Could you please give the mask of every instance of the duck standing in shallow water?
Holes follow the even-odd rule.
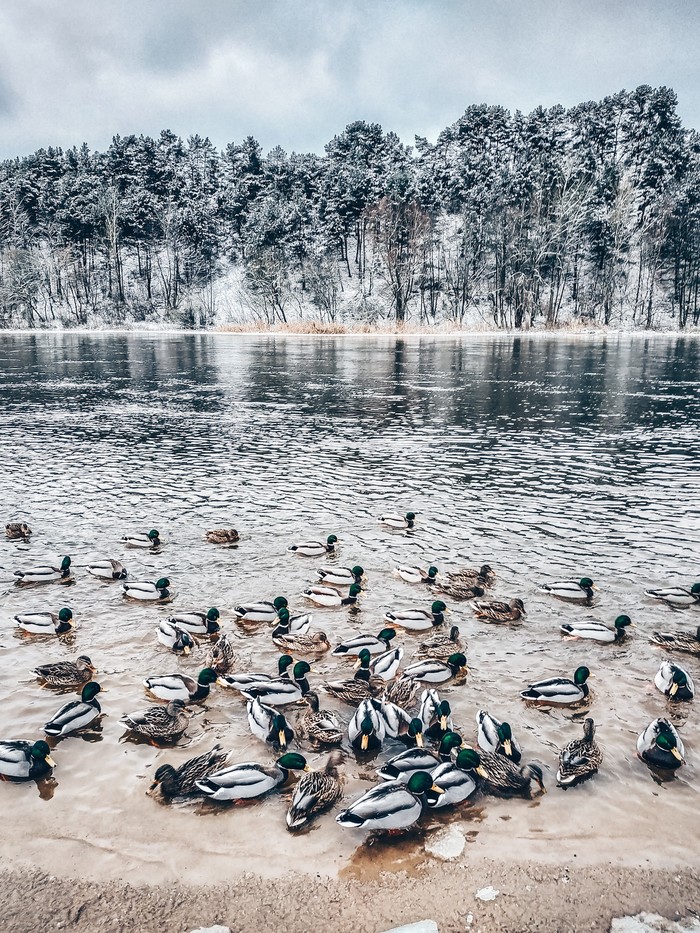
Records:
[[[330,754],[323,769],[318,771],[310,771],[302,775],[294,790],[291,803],[286,815],[287,828],[293,831],[306,825],[313,816],[328,809],[342,797],[342,787],[338,768],[343,763],[344,757],[341,752],[335,751]]]
[[[584,577],[577,581],[573,580],[557,581],[550,583],[540,584],[539,591],[548,593],[562,600],[577,602],[588,602],[592,600],[594,595],[593,591],[597,588],[589,577]]]
[[[587,718],[583,724],[583,738],[574,740],[567,744],[560,752],[557,779],[558,785],[562,787],[568,787],[587,779],[597,772],[603,760],[603,755],[595,740],[595,725],[593,719]]]
[[[155,583],[144,581],[140,581],[122,584],[123,594],[124,597],[135,601],[147,601],[152,602],[156,601],[162,603],[169,601],[172,597],[171,591],[169,590],[170,582],[168,578],[160,578]]]
[[[314,540],[298,542],[291,545],[287,548],[288,551],[304,557],[320,557],[324,555],[333,554],[336,552],[336,546],[338,539],[336,535],[332,534],[327,537],[326,542]]]
[[[520,693],[522,698],[531,702],[540,702],[558,705],[571,705],[581,702],[589,695],[589,689],[587,681],[591,673],[587,667],[581,666],[575,671],[573,681],[566,678],[553,678],[528,685],[528,689]]]
[[[22,630],[31,634],[44,635],[65,635],[72,631],[74,626],[72,610],[64,606],[57,614],[49,612],[34,612],[19,614],[13,617],[15,621]]]
[[[155,549],[161,546],[162,542],[160,538],[159,533],[155,528],[146,533],[137,533],[124,536],[122,539],[126,546],[132,548],[151,549]]]
[[[14,572],[15,580],[16,585],[21,586],[32,584],[38,584],[59,582],[64,583],[71,580],[71,558],[65,555],[58,566],[52,564],[36,566],[25,570],[19,570]]]
[[[637,751],[640,758],[648,764],[664,770],[675,770],[685,763],[685,750],[679,734],[667,719],[659,718],[652,721],[639,736],[637,742]]]

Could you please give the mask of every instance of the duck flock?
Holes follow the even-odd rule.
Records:
[[[126,732],[159,748],[175,744],[187,733],[193,708],[209,700],[213,684],[234,693],[261,748],[260,761],[235,761],[233,752],[218,745],[176,767],[163,763],[156,769],[149,792],[167,799],[199,796],[224,804],[259,798],[296,780],[285,820],[289,830],[299,830],[317,814],[339,805],[336,822],[343,827],[373,831],[403,831],[416,824],[425,810],[456,806],[479,793],[504,797],[544,794],[543,768],[523,759],[523,751],[508,722],[497,719],[498,710],[477,712],[475,748],[462,737],[466,730],[454,722],[448,693],[468,684],[467,644],[458,626],[447,624],[444,598],[469,602],[478,621],[506,628],[523,624],[526,614],[522,598],[496,599],[488,595],[498,579],[492,566],[441,571],[434,567],[396,566],[396,575],[416,588],[415,604],[386,612],[381,623],[340,643],[315,627],[308,611],[293,612],[285,596],[234,607],[232,631],[226,633],[218,608],[175,612],[157,623],[155,634],[164,651],[204,658],[197,678],[182,673],[156,674],[142,681],[151,704],[120,716]],[[102,715],[97,667],[87,653],[72,660],[49,660],[32,671],[45,687],[80,690],[80,698],[62,705],[42,727],[44,739],[0,740],[0,777],[13,781],[41,781],[57,766],[52,756],[58,740],[95,726]],[[291,559],[328,560],[302,594],[306,605],[355,613],[367,581],[362,565],[340,566],[336,534],[321,540],[300,541],[287,548]],[[666,716],[640,726],[636,753],[651,768],[669,775],[686,762],[682,737]],[[557,784],[564,789],[594,776],[604,762],[592,717],[583,721],[583,731],[558,752]],[[575,707],[589,703],[589,668],[580,665],[571,675],[522,685],[523,702],[546,707]],[[121,587],[124,600],[153,606],[171,603],[174,595],[167,576],[154,582],[132,581],[120,560],[106,559],[87,565],[88,575]],[[26,637],[44,636],[46,641],[65,641],[75,631],[72,609],[50,605],[43,611],[19,612],[13,620]],[[625,639],[633,620],[620,614],[611,626],[594,620],[561,621],[563,637],[614,644]],[[672,704],[692,701],[695,687],[688,668],[667,659],[660,666],[653,682]],[[241,634],[273,644],[281,652],[276,670],[243,669],[234,649],[235,638]],[[350,754],[362,763],[381,755],[376,784],[357,799],[343,800],[344,764]],[[16,569],[17,588],[76,582],[68,555],[59,564]],[[563,602],[590,604],[597,588],[589,577],[543,583],[540,590]],[[673,654],[700,655],[700,628],[687,631],[653,632],[649,642]],[[700,605],[700,582],[688,586],[649,590],[646,594],[678,610]],[[348,666],[346,676],[317,683],[312,664],[327,653]],[[123,537],[123,546],[161,552],[165,544],[156,529]],[[382,515],[377,521],[388,530],[413,534],[417,518],[410,512]],[[240,536],[235,529],[206,531],[206,541],[221,547],[237,545]],[[7,538],[28,541],[33,533],[25,521],[6,525]],[[325,766],[310,771],[304,750],[329,750]],[[322,705],[326,696],[348,708],[346,717]]]

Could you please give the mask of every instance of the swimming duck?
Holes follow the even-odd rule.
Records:
[[[615,619],[614,628],[607,627],[604,623],[593,620],[585,620],[575,623],[564,623],[560,629],[561,633],[575,639],[587,639],[605,643],[619,642],[625,638],[627,626],[635,627],[628,615],[620,615]]]
[[[486,622],[499,624],[519,621],[525,614],[524,604],[522,600],[517,597],[509,601],[489,600],[476,600],[472,607],[476,617]]]
[[[504,755],[516,764],[520,762],[522,755],[521,747],[514,737],[509,723],[499,721],[482,709],[476,714],[477,732],[477,741],[480,748],[487,752]]]
[[[306,634],[312,623],[313,619],[312,615],[308,613],[298,614],[291,616],[287,607],[281,606],[278,610],[278,622],[272,633],[273,639],[276,635],[291,634]]]
[[[68,556],[63,557],[59,566],[51,565],[46,565],[36,566],[23,571],[14,571],[16,585],[36,584],[58,582],[67,582],[71,577],[71,558]]]
[[[275,675],[264,672],[236,672],[229,674],[223,675],[223,682],[228,686],[234,689],[241,691],[253,684],[257,684],[263,682],[269,682],[279,679],[290,679],[289,668],[294,662],[292,657],[288,655],[283,655],[278,659],[277,674]]]
[[[404,650],[401,646],[397,648],[391,648],[385,652],[374,657],[370,662],[369,668],[371,676],[379,677],[385,681],[390,681],[395,677],[403,657]]]
[[[334,554],[336,549],[335,546],[338,542],[338,537],[331,533],[327,538],[325,543],[313,540],[295,543],[288,547],[288,551],[293,552],[300,556],[311,557],[319,557],[328,554]]]
[[[573,680],[559,677],[546,680],[531,684],[526,691],[521,692],[521,698],[533,702],[543,702],[560,705],[570,705],[580,702],[588,696],[590,690],[586,681],[591,674],[587,667],[581,666],[575,671]]]
[[[385,684],[381,678],[359,676],[364,673],[368,674],[368,670],[359,669],[352,680],[348,680],[322,683],[322,686],[326,693],[350,705],[357,705],[365,699],[378,696],[383,691]]]
[[[69,608],[63,607],[58,614],[47,612],[33,612],[15,615],[14,620],[22,630],[32,634],[43,635],[65,635],[73,629],[73,613]]]
[[[405,729],[401,729],[395,737],[409,748],[415,747],[424,748],[424,731],[422,721],[418,718],[414,716],[409,722]]]
[[[286,753],[271,767],[252,762],[235,764],[209,774],[206,778],[196,781],[196,787],[203,794],[213,800],[226,801],[257,798],[282,785],[288,780],[290,771],[307,770],[306,758],[297,753]]]
[[[341,593],[335,588],[327,586],[311,586],[304,590],[302,595],[311,602],[317,605],[327,607],[335,607],[353,605],[357,602],[361,589],[360,584],[351,584],[347,597],[342,597]]]
[[[404,669],[403,676],[427,683],[445,683],[461,675],[468,673],[467,660],[464,654],[459,651],[450,655],[446,661],[431,659],[416,661]]]
[[[408,512],[404,515],[389,512],[378,517],[376,521],[380,524],[393,529],[413,529],[415,524],[415,514],[412,512]]]
[[[377,732],[371,717],[366,716],[360,720],[357,728],[357,732],[351,740],[352,747],[361,752],[376,751],[380,749],[382,744],[382,740]]]
[[[422,693],[420,699],[419,716],[425,728],[429,728],[434,721],[439,717],[439,709],[441,702],[438,692],[433,688],[425,688]],[[413,682],[418,684],[418,680]]]
[[[31,529],[26,522],[12,522],[6,524],[5,528],[7,538],[16,540],[19,539],[28,540],[32,533]]]
[[[219,610],[215,607],[211,607],[207,612],[193,611],[188,611],[176,613],[168,617],[167,622],[181,630],[187,632],[191,635],[203,637],[216,634],[220,631],[220,626],[218,622],[220,615]]]
[[[35,742],[24,740],[6,740],[0,742],[0,778],[18,781],[25,780],[37,780],[48,775],[56,765],[50,754],[50,749],[47,743],[42,740]]]
[[[692,700],[694,696],[694,684],[691,676],[685,669],[665,660],[661,665],[654,679],[655,686],[670,699],[680,701]]]
[[[411,678],[402,676],[390,683],[386,684],[382,697],[383,701],[391,702],[404,709],[410,709],[414,702],[419,688],[419,682]]]
[[[286,822],[289,830],[298,829],[307,824],[312,817],[328,809],[342,797],[342,787],[338,769],[345,758],[340,751],[335,751],[330,754],[323,769],[318,771],[310,771],[302,776],[295,787],[291,803],[286,815]]]
[[[220,745],[216,745],[209,751],[188,760],[176,769],[172,765],[166,764],[159,766],[154,775],[154,779],[149,788],[149,794],[158,789],[163,797],[168,798],[192,795],[199,792],[195,782],[205,779],[208,775],[224,766],[230,756],[230,752],[223,752]]]
[[[542,793],[547,793],[543,781],[542,769],[537,764],[529,764],[521,767],[503,755],[486,752],[477,753],[480,761],[474,769],[481,779],[480,786],[484,793],[500,797],[507,797],[519,795],[530,797],[532,793],[532,782],[535,781]]]
[[[364,576],[364,571],[361,566],[357,565],[351,568],[340,568],[326,567],[318,569],[317,574],[322,584],[334,586],[349,586],[355,583],[360,585]]]
[[[603,755],[595,740],[595,725],[593,719],[587,717],[583,724],[583,738],[574,740],[567,744],[560,752],[557,774],[558,785],[564,787],[571,786],[588,778],[597,772],[603,759]]]
[[[249,726],[252,734],[264,742],[271,744],[276,750],[280,749],[284,751],[294,738],[294,731],[289,725],[285,717],[272,707],[264,705],[257,697],[247,702],[247,713]]]
[[[181,700],[185,702],[205,700],[208,696],[210,691],[210,684],[219,683],[218,674],[210,668],[204,668],[200,672],[196,681],[191,677],[181,673],[144,678],[143,685],[148,691],[160,699],[167,700]]]
[[[250,623],[264,623],[273,624],[278,621],[278,610],[282,608],[287,608],[288,604],[286,598],[282,596],[278,596],[272,602],[268,601],[263,601],[239,605],[234,608],[234,615],[239,622]]]
[[[441,763],[431,771],[433,782],[443,790],[442,794],[436,794],[429,789],[427,793],[427,803],[430,808],[437,809],[458,804],[469,798],[477,788],[477,778],[474,770],[479,767],[479,754],[472,748],[461,748],[458,753],[454,762],[449,761]]]
[[[234,650],[228,635],[224,633],[219,635],[218,639],[211,648],[208,657],[208,666],[212,668],[218,675],[222,675],[228,672],[239,663],[239,659]]]
[[[418,746],[414,748],[410,748],[394,756],[376,772],[384,780],[401,782],[406,783],[415,772],[423,770],[430,771],[442,762],[451,760],[452,751],[462,745],[462,739],[457,733],[447,732],[443,738],[437,752]]]
[[[360,704],[348,725],[348,735],[351,745],[359,750],[364,751],[379,749],[386,734],[386,723],[371,699],[365,699]]]
[[[582,602],[586,602],[592,600],[594,595],[593,590],[597,589],[592,580],[586,576],[577,581],[573,580],[557,581],[550,583],[541,584],[538,589],[563,600]]]
[[[431,774],[426,771],[416,771],[407,782],[393,781],[373,787],[336,817],[336,821],[343,827],[373,830],[386,829],[390,830],[407,829],[416,823],[421,815],[428,791],[432,790],[437,794],[442,793],[441,788],[434,784]]]
[[[101,714],[101,706],[96,698],[101,689],[99,683],[90,680],[82,689],[80,701],[72,701],[62,706],[56,713],[49,722],[44,725],[44,731],[47,736],[61,737],[84,728],[94,722]]]
[[[446,660],[456,652],[464,652],[466,648],[466,641],[461,637],[459,628],[453,625],[449,632],[438,632],[431,637],[421,642],[415,654],[416,659],[424,660],[429,659]]]
[[[304,661],[300,661],[293,665],[293,679],[283,677],[278,680],[264,681],[247,685],[241,692],[246,699],[250,700],[257,697],[266,703],[273,706],[281,706],[296,702],[309,692],[310,687],[306,675],[312,668]]]
[[[105,559],[87,565],[87,573],[104,580],[123,580],[127,578],[127,572],[119,560]]]
[[[229,545],[237,543],[240,537],[238,531],[235,529],[232,528],[228,529],[218,529],[208,530],[205,534],[205,538],[208,542],[220,545]]]
[[[140,581],[122,584],[123,594],[124,598],[128,598],[137,601],[150,601],[167,602],[171,597],[171,593],[169,589],[170,583],[169,578],[160,578],[154,583],[146,581]]]
[[[313,633],[303,634],[298,633],[292,634],[280,634],[272,639],[274,644],[281,650],[287,653],[292,652],[303,657],[310,656],[317,657],[329,650],[331,646],[325,633],[321,631]]]
[[[156,628],[157,640],[166,647],[177,653],[189,654],[193,647],[195,647],[195,642],[191,635],[186,631],[173,624],[168,620],[162,620]]]
[[[307,709],[299,720],[300,730],[314,747],[341,744],[343,733],[341,723],[335,712],[328,710],[320,709],[318,696],[315,692],[309,691],[304,698],[308,705]]]
[[[679,631],[671,632],[653,632],[649,639],[651,643],[672,651],[700,655],[700,626],[695,632],[683,632]]]
[[[652,721],[639,736],[637,742],[637,753],[647,763],[659,768],[669,770],[675,770],[685,763],[685,753],[683,743],[678,733],[668,720],[664,718],[659,718]]]
[[[168,741],[175,740],[185,732],[189,723],[189,712],[185,707],[185,703],[181,700],[172,700],[165,706],[154,706],[122,716],[120,722],[133,732],[155,740]]]
[[[74,661],[63,661],[46,664],[33,669],[32,673],[42,680],[46,686],[63,687],[73,687],[78,686],[91,680],[96,671],[89,657],[82,654]]]
[[[645,590],[645,595],[662,601],[674,608],[686,608],[696,605],[700,602],[700,581],[689,587],[679,587],[681,586]]]
[[[432,585],[432,588],[449,597],[456,600],[468,600],[484,596],[485,591],[484,587],[478,584],[466,583],[456,583],[442,582],[444,583]]]
[[[435,578],[434,583],[439,586],[446,584],[450,586],[478,587],[491,587],[495,583],[496,575],[490,565],[485,564],[478,568],[462,568],[458,570],[446,572]]]
[[[334,656],[357,657],[366,649],[372,655],[386,652],[390,646],[390,641],[395,637],[396,633],[394,629],[389,628],[385,628],[376,636],[366,633],[361,633],[335,647],[332,652]]]
[[[136,548],[154,549],[159,547],[162,543],[157,530],[153,529],[146,533],[137,533],[125,536],[121,539],[127,547]]]
[[[429,630],[444,622],[444,613],[447,608],[444,602],[437,600],[432,602],[431,609],[423,608],[413,608],[386,612],[384,618],[388,624],[401,627],[408,631],[420,632]]]
[[[395,568],[395,571],[401,579],[410,584],[428,583],[434,580],[438,573],[438,568],[432,566],[426,569],[419,566],[405,565],[400,565]]]
[[[387,738],[397,739],[408,733],[413,718],[401,707],[394,703],[381,698],[371,700],[371,701],[378,713],[384,721]],[[412,740],[408,744],[417,744]]]
[[[455,731],[450,704],[445,700],[441,700],[435,709],[434,714],[430,720],[429,724],[424,730],[425,735],[430,739],[434,741],[441,742],[445,734]]]

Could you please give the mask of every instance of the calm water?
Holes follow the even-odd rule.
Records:
[[[218,880],[243,868],[275,873],[286,867],[361,875],[367,868],[363,834],[342,830],[329,815],[298,838],[286,834],[281,797],[221,811],[199,803],[166,807],[144,795],[157,765],[180,762],[218,742],[234,749],[236,760],[269,760],[266,748],[249,734],[243,705],[234,694],[215,687],[178,747],[166,751],[124,740],[119,715],[148,704],[140,682],[149,674],[199,670],[204,652],[181,661],[157,644],[153,628],[164,609],[124,604],[118,585],[100,584],[82,569],[94,557],[120,557],[135,580],[169,575],[177,595],[172,609],[220,607],[225,630],[235,634],[245,666],[272,668],[278,655],[265,630],[247,637],[233,625],[231,608],[240,602],[286,594],[294,610],[303,605],[299,595],[320,563],[286,553],[289,542],[336,532],[341,539],[340,565],[363,564],[369,577],[360,612],[315,610],[315,623],[335,643],[358,630],[379,631],[384,610],[430,599],[392,574],[396,562],[435,563],[439,568],[488,562],[499,572],[494,595],[523,597],[529,616],[520,628],[490,627],[474,620],[468,604],[454,604],[452,617],[468,640],[471,675],[464,687],[446,690],[465,738],[474,739],[474,714],[481,707],[511,722],[527,759],[543,763],[550,794],[533,802],[484,799],[425,825],[456,820],[468,834],[467,854],[517,857],[683,861],[688,853],[674,823],[699,832],[700,740],[695,704],[685,704],[676,716],[689,762],[670,783],[657,784],[635,755],[636,735],[651,718],[667,714],[666,702],[651,683],[662,657],[645,639],[655,627],[695,628],[700,612],[674,612],[645,598],[644,586],[693,581],[700,575],[697,446],[700,424],[700,341],[671,338],[474,338],[458,340],[39,334],[0,336],[3,520],[25,518],[36,531],[29,546],[0,541],[0,735],[31,738],[66,698],[39,687],[29,671],[38,663],[87,652],[102,672],[104,720],[98,736],[64,738],[56,747],[55,787],[2,784],[3,830],[0,851],[7,859],[106,878]],[[582,712],[527,709],[517,695],[530,680],[571,672],[583,662],[596,674],[590,708],[606,758],[599,777],[568,793],[555,788],[556,748],[579,734]],[[71,644],[16,635],[12,614],[70,605],[80,626]],[[622,647],[564,641],[558,632],[560,622],[590,616],[610,623],[624,611],[639,625]],[[12,570],[64,554],[72,555],[76,585],[18,589],[11,585]],[[535,592],[541,580],[587,574],[602,588],[593,608],[565,605]],[[374,867],[407,867],[420,857],[423,841],[418,836],[407,845],[371,847]],[[158,555],[121,549],[122,534],[157,526],[167,544]],[[374,517],[389,508],[418,512],[418,529],[410,535],[379,530]],[[205,528],[235,525],[243,534],[239,548],[221,550],[202,540]],[[347,796],[366,790],[374,767],[348,757]],[[348,674],[348,667],[326,658],[315,665],[311,683]],[[419,636],[400,635],[408,661]],[[692,674],[700,681],[700,661],[682,656]]]

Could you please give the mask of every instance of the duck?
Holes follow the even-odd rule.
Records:
[[[700,600],[700,581],[689,587],[683,587],[679,586],[645,590],[645,595],[664,602],[671,607],[682,609],[697,605]]]
[[[484,596],[485,590],[483,586],[473,583],[455,583],[445,582],[438,585],[433,585],[433,589],[437,590],[442,594],[456,600],[470,600],[475,598]]]
[[[390,681],[395,677],[403,657],[404,650],[401,646],[397,648],[391,648],[385,652],[372,658],[369,666],[371,676],[379,677],[385,681]]]
[[[395,737],[401,742],[409,748],[414,747],[424,748],[424,730],[422,722],[417,716],[411,719],[406,728],[401,730]]]
[[[583,639],[592,640],[603,643],[621,642],[626,636],[626,627],[635,627],[628,615],[619,615],[615,620],[613,629],[596,620],[583,620],[579,622],[562,624],[560,629],[561,633],[573,639]]]
[[[502,624],[520,621],[526,613],[522,599],[515,598],[508,601],[492,600],[493,599],[483,600],[479,599],[475,601],[472,608],[477,618],[488,623]]]
[[[460,652],[455,652],[448,657],[447,661],[432,659],[417,661],[408,666],[404,670],[403,675],[422,682],[436,684],[445,683],[457,677],[468,673],[467,660],[464,654]]]
[[[245,623],[262,623],[273,624],[277,622],[278,618],[278,610],[282,608],[287,608],[288,602],[284,596],[278,596],[272,602],[268,601],[261,601],[253,603],[244,604],[236,606],[233,611],[237,621]]]
[[[293,634],[281,634],[272,638],[273,642],[278,648],[286,653],[292,652],[297,655],[318,657],[332,648],[327,636],[323,631],[304,634],[297,633]]]
[[[450,761],[442,762],[432,770],[431,774],[434,784],[441,788],[442,793],[436,794],[429,789],[427,796],[427,803],[429,808],[438,809],[458,804],[469,798],[476,791],[478,784],[478,779],[475,772],[479,765],[479,754],[472,748],[462,748],[458,752],[454,763]]]
[[[371,752],[381,750],[382,740],[376,730],[371,718],[366,716],[360,720],[357,729],[357,733],[351,740],[352,747],[361,752]]]
[[[652,644],[662,647],[668,650],[691,654],[700,655],[700,625],[695,632],[685,632],[681,631],[669,632],[653,632],[649,639]]]
[[[639,757],[647,763],[661,769],[670,770],[675,770],[685,763],[685,752],[682,740],[676,730],[666,718],[659,718],[652,721],[639,736],[637,742],[637,750]]]
[[[570,705],[578,703],[587,697],[589,693],[589,688],[586,681],[590,675],[589,668],[580,665],[575,671],[573,680],[560,677],[542,681],[529,685],[528,689],[520,693],[523,699],[533,702],[544,702],[559,705]]]
[[[404,709],[409,709],[413,706],[419,687],[419,682],[411,678],[402,676],[390,683],[386,684],[382,697],[382,701],[393,703]]]
[[[32,534],[31,528],[29,526],[26,522],[11,522],[6,524],[5,528],[7,539],[16,540],[20,539],[24,540],[28,540]]]
[[[103,580],[123,580],[127,578],[127,571],[119,560],[105,559],[89,564],[86,568],[88,573]]]
[[[177,769],[169,764],[162,764],[156,771],[148,792],[150,794],[157,790],[166,799],[193,795],[199,792],[195,782],[205,779],[211,773],[224,767],[230,756],[230,752],[224,752],[218,744],[209,751],[188,760]]]
[[[365,699],[360,704],[348,725],[348,737],[352,746],[361,751],[375,750],[381,748],[382,742],[386,735],[386,723],[371,699]]]
[[[282,655],[278,660],[277,671],[276,675],[270,674],[266,672],[236,672],[222,676],[223,682],[228,686],[234,689],[241,691],[250,685],[265,682],[269,682],[279,679],[290,679],[289,669],[294,663],[293,658],[288,655]]]
[[[400,565],[395,568],[395,572],[401,579],[410,584],[428,583],[434,580],[439,572],[437,567],[431,566],[426,569],[419,566],[405,565]]]
[[[409,529],[413,529],[415,525],[415,513],[409,512],[404,514],[388,512],[377,518],[378,523],[386,527],[403,530]]]
[[[557,581],[550,583],[541,584],[538,589],[563,600],[581,602],[587,602],[593,599],[594,594],[593,591],[597,588],[589,577],[582,577],[579,581],[571,580]]]
[[[276,626],[272,633],[273,639],[276,635],[291,634],[306,634],[311,626],[313,619],[312,615],[308,613],[302,613],[291,616],[287,607],[281,606],[278,611],[278,621]]]
[[[247,713],[249,726],[252,733],[262,741],[272,745],[276,749],[280,749],[284,751],[294,738],[294,732],[283,715],[274,708],[263,704],[257,697],[247,702]]]
[[[348,596],[344,598],[341,593],[333,587],[313,585],[304,590],[302,595],[311,602],[319,606],[328,607],[334,607],[347,606],[356,604],[361,591],[361,586],[358,584],[352,584],[349,589]]]
[[[122,540],[126,546],[131,548],[154,549],[160,547],[162,543],[159,533],[155,528],[146,533],[136,533],[123,536]]]
[[[452,751],[462,745],[462,738],[456,732],[447,732],[441,742],[437,752],[418,746],[406,750],[394,756],[390,760],[377,770],[377,774],[384,780],[391,781],[407,782],[414,773],[423,770],[430,771],[443,761],[451,761]]]
[[[312,540],[294,543],[286,549],[300,556],[311,557],[318,557],[329,554],[334,554],[336,550],[336,546],[338,539],[336,535],[332,534],[327,537],[326,542]]]
[[[603,760],[603,755],[595,740],[595,726],[593,718],[585,718],[583,725],[583,738],[572,740],[560,751],[559,760],[559,765],[556,776],[558,785],[562,787],[572,786],[587,779],[597,772]]]
[[[318,569],[317,574],[322,584],[334,586],[349,586],[354,583],[361,584],[364,574],[364,570],[359,564],[350,568],[341,568],[325,567]]]
[[[14,571],[15,581],[16,585],[39,584],[57,582],[67,582],[71,577],[71,558],[65,555],[58,566],[52,564],[36,566],[25,570]]]
[[[32,672],[48,686],[65,688],[79,686],[90,681],[97,672],[89,657],[85,655],[77,656],[76,661],[60,661],[38,666]]]
[[[293,679],[283,677],[277,680],[263,681],[247,685],[241,692],[246,699],[250,700],[257,697],[266,703],[273,706],[281,706],[296,702],[309,692],[310,687],[306,675],[312,668],[304,661],[298,661],[293,668]]]
[[[390,701],[381,698],[371,700],[372,704],[379,715],[384,721],[386,737],[396,739],[408,732],[412,718],[404,709]],[[415,744],[413,741],[408,744]]]
[[[296,784],[286,816],[287,829],[292,831],[302,828],[316,815],[332,807],[342,796],[342,786],[338,769],[345,759],[340,751],[334,751],[329,756],[323,769],[305,773]]]
[[[338,745],[342,741],[343,735],[342,726],[335,712],[320,708],[318,695],[310,690],[304,697],[308,707],[299,720],[300,731],[314,747]]]
[[[237,543],[240,538],[239,532],[235,529],[231,528],[223,528],[219,529],[214,529],[206,531],[205,538],[208,542],[220,545],[229,545]]]
[[[172,594],[168,588],[170,586],[170,582],[168,578],[160,578],[154,583],[146,581],[138,581],[130,583],[122,583],[123,597],[137,601],[152,601],[165,602],[170,600]]]
[[[267,766],[253,762],[238,763],[213,772],[206,777],[195,782],[197,789],[208,798],[218,802],[257,798],[286,783],[292,771],[308,771],[306,759],[298,753],[290,752],[281,756],[273,766]]]
[[[384,628],[376,636],[368,633],[361,633],[336,646],[332,651],[332,656],[349,657],[358,657],[365,649],[371,655],[384,653],[389,649],[391,640],[396,636],[396,631],[391,628]]]
[[[479,710],[476,715],[477,731],[477,743],[481,749],[487,752],[504,755],[516,764],[520,762],[522,755],[521,747],[513,735],[510,724],[506,722],[500,722],[484,710]]]
[[[466,642],[461,636],[458,626],[452,626],[448,632],[438,632],[431,637],[423,641],[419,644],[415,654],[416,659],[421,660],[433,659],[440,660],[447,660],[453,653],[466,651]]]
[[[228,635],[223,632],[212,646],[209,652],[208,659],[208,665],[220,676],[227,673],[238,664],[240,660],[234,649]]]
[[[654,679],[655,686],[670,699],[680,701],[688,701],[694,698],[694,684],[691,676],[685,669],[665,660],[661,665]]]
[[[169,620],[162,620],[156,628],[157,641],[176,653],[189,654],[196,644],[189,632],[181,629],[176,625],[172,624]]]
[[[349,680],[330,682],[324,682],[322,686],[326,693],[350,705],[356,706],[365,699],[376,697],[383,692],[385,683],[381,678],[361,677],[363,670],[358,670],[353,679]]]
[[[448,701],[444,700],[439,702],[429,723],[424,730],[425,735],[430,739],[434,741],[441,742],[445,734],[455,731],[452,716],[451,706]]]
[[[25,613],[14,616],[14,620],[20,629],[28,633],[40,635],[64,635],[72,631],[74,626],[72,610],[64,606],[57,614],[46,611]]]
[[[167,700],[181,700],[185,702],[193,702],[206,699],[210,691],[210,684],[219,683],[219,678],[216,672],[210,668],[204,668],[200,672],[196,681],[187,675],[178,673],[145,678],[143,682],[144,687],[152,694],[160,699]]]
[[[212,607],[205,612],[197,611],[185,611],[173,614],[166,620],[173,626],[192,635],[203,637],[215,635],[221,630],[218,621],[220,614],[216,607]]]
[[[425,729],[429,728],[436,720],[440,715],[439,710],[441,702],[438,692],[433,688],[427,688],[422,691],[420,699],[419,714]],[[413,682],[418,685],[418,681]]]
[[[446,604],[440,600],[434,600],[430,608],[412,608],[385,612],[384,621],[391,626],[398,626],[408,631],[417,632],[427,631],[444,622],[444,614],[447,609]]]
[[[341,827],[372,830],[398,830],[407,829],[414,825],[420,817],[426,800],[426,793],[430,790],[437,794],[442,792],[441,788],[434,784],[431,774],[427,771],[416,771],[407,782],[395,781],[377,785],[369,790],[335,818]]]
[[[478,568],[462,568],[454,571],[450,571],[440,576],[435,577],[434,582],[436,585],[440,586],[444,583],[451,586],[459,586],[472,587],[476,586],[485,587],[491,587],[495,583],[496,577],[495,572],[490,565],[485,564]]]
[[[72,701],[62,706],[44,727],[45,734],[54,737],[62,737],[82,729],[93,723],[101,714],[101,707],[96,697],[101,691],[101,685],[93,680],[83,686],[80,700]]]
[[[479,761],[475,768],[476,774],[481,778],[480,787],[484,793],[500,797],[521,796],[532,797],[532,783],[534,780],[542,794],[547,793],[544,785],[542,769],[536,764],[528,764],[521,767],[503,755],[480,751],[478,755]]]
[[[185,731],[189,723],[189,713],[185,706],[184,701],[177,699],[168,702],[166,706],[152,706],[147,709],[125,714],[119,721],[131,731],[154,740],[172,741],[180,737]]]
[[[56,765],[50,753],[51,749],[45,741],[41,740],[34,742],[26,740],[2,740],[0,744],[0,778],[16,781],[37,780],[46,777]]]

